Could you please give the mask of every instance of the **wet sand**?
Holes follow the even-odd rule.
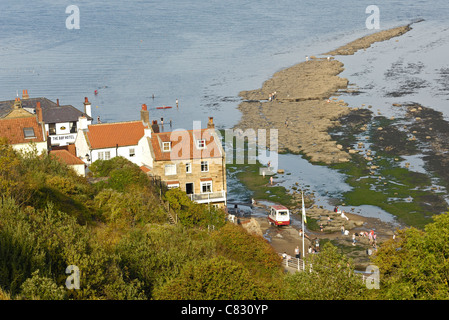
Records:
[[[361,48],[369,47],[372,43],[387,40],[400,35],[410,30],[410,25],[405,26],[379,32],[359,39],[328,53],[329,57],[318,58],[312,56],[308,60],[275,73],[272,78],[264,82],[260,89],[239,92],[244,101],[238,107],[242,114],[242,119],[234,128],[247,129],[264,129],[268,130],[273,128],[278,130],[278,152],[304,153],[312,162],[321,162],[327,164],[350,161],[350,150],[343,150],[328,134],[329,129],[340,124],[338,119],[350,112],[351,108],[342,100],[331,98],[339,90],[348,90],[348,79],[337,76],[344,70],[343,64],[329,55],[352,54]],[[276,93],[274,99],[269,99],[271,93]]]

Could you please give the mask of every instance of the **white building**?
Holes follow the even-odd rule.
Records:
[[[121,156],[140,166],[147,165],[151,156],[149,155],[150,147],[147,137],[151,136],[151,130],[141,121],[135,121],[111,123],[94,124],[89,125],[84,117],[79,119],[80,125],[77,137],[75,141],[76,155],[83,160],[86,164],[90,164],[98,160],[108,160],[117,156]]]

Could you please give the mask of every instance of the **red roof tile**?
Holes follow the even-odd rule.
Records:
[[[176,131],[171,132],[155,133],[152,134],[151,141],[156,161],[167,161],[180,160],[195,159],[218,158],[222,157],[220,150],[220,141],[215,141],[215,138],[213,134],[214,130],[212,129],[202,129],[200,130]],[[171,152],[162,152],[162,142],[168,142],[171,141]],[[197,141],[202,139],[205,140],[206,147],[203,149],[199,149],[196,147]]]
[[[118,146],[126,146],[137,145],[138,141],[143,137],[145,127],[141,121],[129,121],[131,122],[108,123],[89,125],[87,135],[91,148],[94,149],[110,148]]]
[[[11,145],[18,144],[33,142],[42,142],[46,141],[43,132],[42,126],[37,122],[37,119],[34,115],[29,117],[16,118],[8,119],[0,119],[0,137],[6,137]],[[25,138],[24,128],[32,128],[34,132],[34,138]]]
[[[85,164],[82,160],[75,156],[70,153],[69,151],[61,149],[62,150],[52,150],[49,152],[50,156],[54,156],[58,160],[69,165],[74,165]]]

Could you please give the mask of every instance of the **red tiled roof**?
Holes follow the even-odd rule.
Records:
[[[147,173],[151,171],[151,168],[147,167],[149,166],[144,165],[139,167],[141,168],[140,169],[145,173]]]
[[[33,142],[42,142],[46,141],[43,132],[42,126],[37,122],[37,119],[34,115],[29,117],[16,118],[8,119],[0,119],[0,137],[6,137],[11,145],[18,144]],[[25,138],[24,128],[33,128],[35,137],[33,138]]]
[[[61,149],[62,150],[52,150],[49,152],[50,156],[54,156],[58,160],[69,165],[74,165],[85,164],[82,160],[75,156],[70,153],[69,151]]]
[[[211,134],[215,131],[212,129],[203,129],[199,130],[177,131],[170,132],[156,133],[152,133],[151,141],[156,161],[169,161],[178,160],[195,159],[218,158],[222,156],[220,152],[219,145],[220,141],[216,142],[215,137]],[[169,142],[171,139],[171,152],[162,152],[162,142]],[[196,146],[197,140],[204,139],[206,143],[206,147],[203,149],[198,149]]]
[[[138,141],[143,137],[145,127],[141,121],[129,121],[131,122],[108,123],[89,125],[87,134],[88,140],[92,149],[112,148],[117,146],[126,146],[137,145]]]
[[[61,146],[52,146],[52,150],[65,150],[72,154],[72,155],[76,156],[76,149],[75,144],[67,144],[69,145]]]

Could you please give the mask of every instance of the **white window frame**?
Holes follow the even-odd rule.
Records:
[[[105,151],[104,154],[104,160],[110,160],[111,158],[111,156],[110,151]]]
[[[162,151],[165,152],[170,152],[171,150],[171,142],[162,142]]]
[[[129,148],[129,157],[134,157],[136,153],[135,152],[135,148]]]
[[[166,164],[164,167],[164,173],[166,176],[175,175],[177,174],[176,165],[177,164]],[[175,168],[170,170],[173,170],[173,172],[169,171],[168,172],[168,168]]]
[[[200,183],[201,189],[201,193],[205,194],[210,193],[214,192],[213,191],[213,187],[212,189],[213,186],[212,181],[201,181],[201,185]],[[206,193],[203,189],[203,187],[207,186],[210,186],[210,191],[206,191]]]
[[[205,149],[206,147],[206,140],[204,139],[201,139],[197,140],[197,148],[200,149]]]
[[[203,160],[202,162],[201,160],[201,172],[209,172],[209,164],[207,160]],[[203,170],[203,168],[205,165],[206,170]]]
[[[98,160],[104,160],[104,152],[98,152]]]
[[[186,173],[190,173],[188,174],[192,173],[192,164],[191,162],[187,162],[185,165],[186,171]]]

